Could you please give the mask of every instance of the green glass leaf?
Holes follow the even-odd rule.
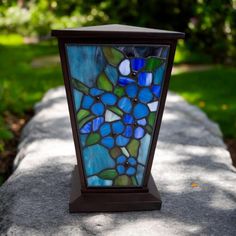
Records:
[[[103,179],[107,179],[112,180],[118,175],[115,169],[109,169],[105,170],[100,173],[99,174],[98,176]]]
[[[72,79],[72,84],[74,88],[81,92],[85,94],[88,94],[89,92],[89,88],[85,85],[79,81],[75,79]]]
[[[122,116],[123,114],[123,112],[118,108],[114,106],[112,106],[107,109],[113,112],[119,116]]]
[[[139,185],[138,184],[135,176],[132,176],[131,179],[133,185],[135,186]]]
[[[107,91],[112,91],[113,87],[111,82],[109,80],[105,74],[106,73],[101,73],[97,80],[97,87],[100,89]]]
[[[119,50],[109,47],[103,47],[103,52],[109,64],[111,64],[115,66],[117,66],[124,57],[124,56]]]
[[[88,110],[83,109],[79,110],[79,112],[77,114],[77,121],[79,122],[89,115],[90,113]]]
[[[155,116],[156,116],[155,112],[151,112],[148,117],[148,122],[150,126],[153,126],[155,122]]]
[[[100,138],[101,138],[99,134],[97,133],[92,133],[91,135],[90,133],[86,140],[86,144],[87,146],[95,144],[98,142],[99,142]]]
[[[79,122],[79,128],[82,128],[84,125],[85,124],[91,120],[95,118],[95,116],[94,115],[90,115],[88,116]]]
[[[123,96],[125,93],[125,91],[123,87],[117,86],[116,88],[115,86],[114,93],[115,94],[119,97]]]
[[[117,186],[128,186],[132,185],[132,181],[131,178],[125,175],[120,175],[122,176],[118,176],[114,181],[114,184]]]
[[[162,65],[164,61],[163,59],[154,57],[151,57],[147,59],[145,69],[143,70],[148,71],[153,71],[158,67]]]
[[[110,150],[110,154],[112,158],[116,158],[122,154],[121,149],[117,147],[115,147]]]
[[[137,157],[138,155],[138,151],[140,143],[138,140],[134,139],[133,138],[127,146],[127,149],[131,156]]]
[[[145,127],[148,133],[151,134],[152,134],[153,128],[149,125],[148,125]]]

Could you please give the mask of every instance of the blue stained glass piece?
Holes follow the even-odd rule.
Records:
[[[107,123],[103,124],[100,128],[100,132],[101,136],[105,136],[110,134],[111,132],[111,128],[109,123]]]
[[[137,162],[135,158],[131,157],[129,158],[128,159],[128,163],[133,166],[137,164]]]
[[[84,146],[85,146],[88,135],[86,134],[81,134],[80,132],[79,139],[80,137],[80,141],[83,147]]]
[[[112,127],[113,133],[118,134],[122,133],[124,129],[124,126],[122,122],[121,121],[117,121],[113,123],[112,122]]]
[[[108,148],[112,148],[114,145],[114,139],[112,137],[108,136],[106,137],[104,137],[101,141],[102,144]]]
[[[92,130],[92,122],[89,122],[85,124],[80,130],[81,133],[84,134],[90,133]]]
[[[144,167],[140,165],[137,166],[136,178],[138,182],[138,185],[141,185],[143,181],[144,169]]]
[[[163,49],[161,55],[162,56],[160,57],[167,58],[168,53],[169,49],[168,47],[164,48]]]
[[[96,96],[100,95],[104,93],[105,92],[101,90],[96,88],[92,88],[90,89],[90,93],[92,96]]]
[[[114,168],[115,166],[115,161],[111,158],[107,148],[104,147],[98,144],[94,145],[84,148],[83,153],[83,162],[85,169],[86,175],[93,175],[98,173],[104,169],[110,168]]]
[[[150,135],[146,133],[146,134],[141,140],[139,151],[138,160],[138,162],[144,165],[146,165],[148,154],[149,149],[146,147],[149,147],[151,139],[151,136]]]
[[[101,47],[93,46],[71,45],[67,45],[66,47],[69,66],[71,76],[76,79],[80,81],[89,87],[93,87],[99,74],[101,73],[104,68],[106,61],[105,61]]]
[[[91,107],[91,111],[96,115],[101,116],[104,112],[104,105],[101,103],[96,103]]]
[[[82,104],[82,108],[87,109],[89,109],[93,103],[94,101],[94,99],[90,96],[85,95],[83,98]]]
[[[137,127],[134,131],[134,137],[137,139],[139,139],[143,137],[145,132],[144,133],[144,129],[141,127]]]
[[[150,86],[152,82],[152,73],[146,72],[140,72],[138,76],[138,84],[141,86]]]
[[[74,101],[76,110],[78,110],[80,107],[83,94],[77,90],[75,89],[73,89]]]
[[[125,137],[121,135],[118,135],[116,138],[116,143],[117,145],[123,147],[121,146],[126,146],[128,143],[130,139]]]
[[[106,105],[114,105],[116,103],[117,99],[117,98],[114,94],[110,93],[104,93],[101,97],[102,102]]]
[[[134,167],[129,167],[126,172],[127,175],[131,176],[135,174],[136,170]]]
[[[145,118],[142,119],[137,121],[138,124],[144,126],[148,123],[147,122]]]
[[[135,121],[134,120],[133,116],[129,114],[125,114],[123,117],[123,120],[125,124],[131,124]]]
[[[129,98],[123,97],[119,100],[118,104],[119,108],[123,110],[124,112],[128,113],[130,112],[132,108],[132,104]]]
[[[122,61],[119,66],[119,70],[121,74],[126,76],[130,74],[130,61],[127,59],[126,59]]]
[[[130,98],[135,98],[137,94],[138,90],[138,86],[135,84],[128,84],[130,85],[126,86],[125,90],[127,94]]]
[[[114,84],[112,85],[116,85],[118,78],[118,73],[117,68],[109,64],[107,64],[105,68],[105,73],[110,81]]]
[[[97,131],[101,125],[104,121],[104,118],[102,117],[98,117],[94,119],[93,122],[93,131]]]
[[[126,159],[127,158],[123,155],[119,156],[116,160],[117,164],[121,164],[125,163]]]
[[[153,80],[154,84],[161,84],[164,77],[165,67],[165,63],[163,64],[154,71],[153,76]]]
[[[149,88],[142,88],[139,93],[138,97],[141,102],[146,103],[150,102],[153,98],[153,95]]]
[[[111,180],[106,180],[102,179],[97,176],[90,176],[92,177],[88,177],[87,180],[88,186],[112,186],[113,181]]]
[[[138,104],[134,107],[134,113],[133,111],[134,116],[136,119],[140,119],[145,117],[149,114],[149,110],[147,106],[143,104],[140,103]]]
[[[133,71],[138,71],[143,68],[145,64],[145,60],[142,58],[134,58],[132,59],[131,60],[131,67]]]
[[[127,77],[121,76],[120,76],[118,80],[118,84],[122,86],[125,86],[132,83],[134,83],[136,82],[132,79]]]
[[[161,86],[157,85],[152,86],[152,89],[151,89],[154,95],[159,98],[161,93]]]
[[[129,125],[125,127],[125,130],[123,134],[125,137],[130,138],[131,137],[133,133],[133,130],[132,126]]]
[[[122,165],[117,165],[117,168],[116,168],[119,175],[121,175],[125,173],[125,167]]]

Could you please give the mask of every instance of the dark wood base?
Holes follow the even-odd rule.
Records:
[[[144,192],[136,191],[132,188],[130,192],[98,192],[81,192],[80,182],[78,168],[76,165],[72,175],[72,186],[70,198],[69,209],[70,213],[85,212],[113,212],[130,211],[153,210],[160,210],[162,202],[158,191],[152,176],[150,178],[148,185],[148,189]]]

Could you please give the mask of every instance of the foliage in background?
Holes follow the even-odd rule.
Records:
[[[236,0],[217,0],[213,1],[207,0],[150,0],[146,1],[140,0],[104,0],[100,1],[92,0],[69,0],[65,1],[53,0],[32,0],[28,1],[22,0],[0,0],[0,28],[1,31],[19,33],[25,36],[34,35],[42,37],[49,35],[51,28],[79,27],[78,26],[112,23],[119,23],[173,30],[183,31],[187,33],[186,39],[187,45],[190,50],[200,51],[204,55],[211,57],[213,61],[217,62],[232,63],[236,57]]]

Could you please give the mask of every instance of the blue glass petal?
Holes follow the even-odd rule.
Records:
[[[118,104],[119,108],[123,110],[124,112],[128,113],[130,112],[132,108],[132,104],[129,98],[123,97],[119,100]]]
[[[138,84],[141,86],[147,86],[151,85],[152,81],[152,73],[145,72],[141,72],[140,74],[139,72],[138,79]]]
[[[114,139],[112,137],[108,136],[106,137],[104,137],[101,141],[102,144],[108,148],[112,148],[114,145]]]
[[[92,106],[91,110],[94,114],[99,116],[103,114],[104,112],[104,105],[101,103],[96,103]]]
[[[132,126],[128,126],[130,125],[126,126],[125,130],[123,134],[124,136],[129,138],[130,137],[131,137],[133,133],[133,130]]]
[[[114,134],[119,134],[123,132],[124,128],[124,124],[120,121],[115,121],[117,122],[112,123],[112,129]]]
[[[161,86],[157,85],[152,86],[152,89],[151,89],[154,95],[159,98],[161,93]]]
[[[112,180],[108,180],[102,179],[97,176],[90,176],[92,177],[88,177],[87,180],[88,186],[112,186],[113,181]]]
[[[93,131],[97,131],[101,125],[104,121],[104,118],[102,117],[98,117],[94,119],[93,122]]]
[[[150,150],[146,147],[149,147],[151,139],[151,136],[150,135],[146,133],[144,137],[141,140],[140,148],[139,149],[138,162],[139,162],[144,165],[146,165],[147,160],[148,156],[148,151]]]
[[[82,145],[83,146],[85,146],[88,135],[86,134],[81,134],[80,132],[79,138]]]
[[[110,81],[114,84],[112,85],[116,85],[118,78],[118,73],[117,68],[109,64],[107,64],[105,69],[105,73]]]
[[[148,123],[147,122],[145,118],[142,119],[137,121],[138,124],[144,126]]]
[[[127,175],[131,176],[135,174],[136,173],[136,169],[133,167],[129,167],[126,172]]]
[[[99,173],[101,170],[109,168],[114,168],[115,166],[115,162],[113,158],[111,158],[109,153],[108,149],[98,144],[90,146],[84,148],[82,158],[83,156],[83,161],[87,177],[89,175],[93,175]]]
[[[118,80],[118,84],[122,86],[125,86],[132,83],[136,83],[135,82],[133,79],[126,77],[120,76]]]
[[[144,129],[141,127],[137,127],[134,131],[134,137],[137,139],[139,139],[143,137],[145,132],[144,133]]]
[[[126,86],[125,90],[127,94],[130,98],[132,98],[136,97],[138,90],[138,86],[135,84],[128,84],[130,85]]]
[[[121,74],[126,76],[130,74],[130,61],[127,59],[126,59],[122,61],[119,66],[119,70]]]
[[[94,100],[91,96],[89,96],[85,95],[83,98],[82,104],[82,108],[87,109],[89,109],[92,104],[93,104]]]
[[[134,107],[134,113],[133,111],[134,116],[136,119],[140,119],[145,117],[149,114],[149,110],[147,106],[143,104],[140,103],[138,104]]]
[[[94,85],[98,76],[102,71],[103,70],[106,63],[102,52],[101,47],[93,46],[84,46],[71,44],[66,46],[67,53],[68,57],[67,56],[71,75],[73,78],[77,79],[88,86],[91,87]]]
[[[121,175],[125,173],[125,167],[122,165],[118,165],[116,169],[117,169],[118,174]]]
[[[123,120],[125,124],[131,124],[135,121],[134,120],[133,116],[129,114],[125,114],[123,117]]]
[[[80,130],[80,132],[84,134],[89,133],[92,131],[92,122],[89,122],[85,124]]]
[[[75,89],[73,89],[74,101],[76,110],[78,110],[80,107],[83,94],[84,93],[82,93]]]
[[[161,84],[162,81],[164,77],[165,68],[165,64],[162,65],[155,70],[153,74],[153,78],[154,84]]]
[[[126,146],[128,143],[130,139],[125,137],[121,135],[118,135],[116,138],[116,144],[119,146]]]
[[[126,159],[127,158],[123,155],[119,156],[116,160],[117,164],[121,164],[125,163]]]
[[[102,102],[106,105],[114,105],[116,103],[117,99],[117,98],[114,94],[110,93],[104,93],[101,97]]]
[[[137,164],[137,162],[135,158],[131,157],[129,158],[128,159],[128,163],[133,166]]]
[[[93,96],[97,96],[102,94],[103,92],[104,94],[104,91],[96,88],[91,88],[90,90],[90,94]]]
[[[132,59],[131,60],[131,67],[133,71],[138,71],[143,68],[145,64],[145,60],[142,58],[134,58]]]
[[[106,123],[102,125],[100,129],[100,132],[101,136],[105,136],[110,134],[111,130],[110,124],[108,123]]]
[[[142,88],[139,93],[138,97],[141,102],[146,103],[150,102],[153,98],[153,95],[149,88]]]

